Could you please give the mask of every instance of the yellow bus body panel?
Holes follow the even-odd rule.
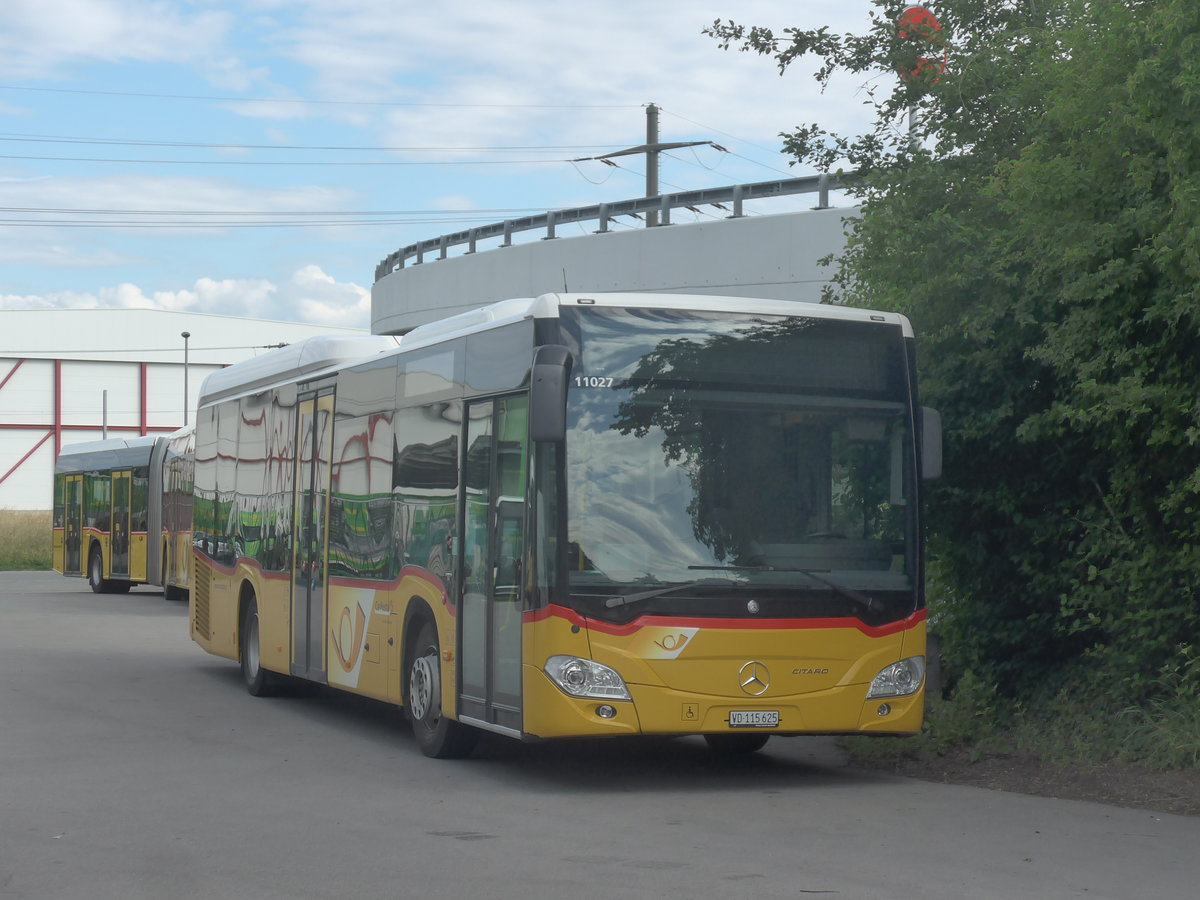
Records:
[[[147,577],[147,536],[145,532],[135,532],[131,534],[129,553],[129,571],[128,580],[145,584]]]
[[[327,595],[326,642],[328,683],[332,686],[377,699],[395,703],[402,702],[401,664],[406,643],[410,636],[403,630],[410,608],[417,603],[432,611],[441,651],[442,710],[449,715],[455,715],[457,689],[456,618],[450,607],[443,583],[438,577],[418,567],[406,567],[395,581],[383,583],[340,578],[331,579]]]
[[[404,624],[411,604],[420,603],[432,610],[442,650],[443,710],[453,717],[456,711],[457,663],[455,650],[456,621],[439,578],[412,567],[390,584],[332,578],[326,587],[324,665],[329,686],[396,704],[402,701],[401,663],[405,644]],[[290,674],[292,645],[291,582],[287,573],[264,572],[245,559],[229,572],[199,554],[193,558],[194,583],[189,598],[192,639],[208,652],[237,661],[239,655],[238,607],[244,586],[253,591],[259,611],[260,663],[266,670]]]
[[[52,527],[52,570],[59,574],[65,574],[65,529],[61,527]]]
[[[290,601],[291,589],[290,578],[285,574],[263,572],[256,566],[239,564],[235,582],[237,586],[231,597],[234,604],[233,627],[239,629],[236,606],[240,598],[241,584],[247,581],[254,592],[259,615],[260,653],[260,664],[266,669],[286,674],[290,672],[291,656],[291,614]]]
[[[239,659],[237,639],[237,598],[233,586],[233,572],[214,565],[209,559],[197,553],[193,560],[193,571],[196,583],[189,595],[189,625],[192,637],[203,649],[212,654],[235,660]]]
[[[867,689],[877,672],[900,659],[925,654],[925,623],[923,610],[903,622],[873,629],[853,619],[805,620],[696,620],[644,617],[625,627],[586,620],[562,608],[525,616],[522,654],[523,734],[539,738],[728,733],[730,711],[778,711],[779,725],[761,731],[776,734],[829,733],[916,733],[922,724],[925,688],[907,697],[866,700]],[[389,584],[332,578],[326,590],[325,668],[330,686],[387,702],[401,703],[406,614],[413,603],[432,609],[442,650],[442,711],[455,717],[457,688],[456,619],[440,579],[414,567]],[[198,556],[195,561],[195,588],[191,593],[193,638],[208,652],[235,660],[239,658],[237,608],[243,584],[254,589],[259,608],[262,666],[273,671],[289,673],[291,640],[291,585],[288,576],[263,572],[245,561],[229,572]],[[542,670],[548,657],[557,653],[593,659],[618,671],[628,686],[632,700],[581,699],[567,695]],[[760,683],[744,691],[747,664],[758,664]],[[207,632],[197,628],[196,603],[203,603]],[[616,715],[602,718],[597,709],[609,705]]]
[[[866,699],[868,687],[879,670],[907,656],[925,654],[925,627],[923,611],[905,622],[874,629],[850,619],[798,621],[694,621],[645,617],[624,628],[588,622],[571,615],[553,615],[529,624],[525,671],[525,732],[541,737],[642,733],[661,735],[728,732],[730,711],[775,711],[780,725],[762,730],[766,733],[872,732],[905,734],[919,731],[924,711],[924,689],[904,698]],[[541,668],[550,653],[566,653],[593,659],[618,671],[630,689],[631,702],[571,698],[553,684]],[[748,664],[757,664],[760,682],[743,691]],[[603,718],[595,711],[604,704],[618,711],[614,718]]]

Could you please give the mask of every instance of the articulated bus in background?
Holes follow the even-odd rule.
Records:
[[[919,509],[920,479],[940,469],[940,420],[916,404],[913,330],[901,315],[795,302],[656,294],[549,295],[495,305],[418,328],[400,338],[312,339],[209,375],[197,418],[191,636],[207,651],[239,661],[250,693],[263,695],[291,679],[305,679],[404,706],[423,752],[441,757],[468,754],[481,729],[521,739],[702,734],[717,752],[755,751],[772,735],[916,732],[922,723],[926,644]]]
[[[137,584],[161,585],[168,599],[185,598],[190,574],[193,430],[182,429],[168,436],[101,440],[64,446],[55,463],[52,535],[53,570],[68,576],[86,576],[93,591],[99,593],[124,593]]]

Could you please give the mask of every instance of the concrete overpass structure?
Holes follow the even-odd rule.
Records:
[[[397,250],[378,265],[372,292],[372,333],[401,334],[422,324],[501,300],[559,291],[639,291],[742,296],[817,302],[834,269],[819,260],[843,249],[846,220],[856,214],[857,207],[832,208],[828,192],[843,185],[827,175],[733,186],[546,213],[442,236]],[[745,201],[797,193],[814,193],[816,202],[812,211],[746,216]],[[687,224],[671,225],[671,210],[704,206],[719,210],[727,217]],[[655,212],[661,225],[618,231],[609,227],[619,216],[639,216]],[[592,233],[571,237],[559,236],[562,225],[586,222]],[[499,242],[491,249],[479,249],[487,241]]]

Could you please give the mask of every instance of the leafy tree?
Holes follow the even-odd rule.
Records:
[[[825,28],[782,32],[718,21],[707,31],[724,45],[774,57],[782,70],[808,53],[821,58],[820,83],[841,72],[863,77],[876,120],[870,133],[844,137],[810,125],[784,135],[786,153],[826,171],[841,163],[861,173],[863,202],[827,300],[906,312],[921,335],[924,403],[940,408],[947,424],[947,474],[931,496],[931,541],[943,579],[938,615],[950,666],[996,678],[1003,689],[1019,692],[1067,663],[1097,665],[1131,699],[1151,689],[1154,674],[1200,637],[1200,62],[1200,7],[1191,0],[945,0],[930,5],[943,26],[938,33],[896,27],[905,3],[879,0],[867,35],[832,35]]]

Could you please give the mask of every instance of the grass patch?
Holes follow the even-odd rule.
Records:
[[[0,570],[47,570],[51,568],[52,558],[51,513],[47,511],[20,511],[0,509]]]
[[[1058,768],[1088,771],[1113,763],[1132,764],[1153,771],[1200,771],[1200,659],[1190,646],[1181,647],[1175,660],[1160,672],[1151,695],[1134,702],[1110,695],[1111,680],[1083,670],[1059,678],[1058,687],[1029,698],[1015,699],[1000,696],[993,686],[970,674],[960,680],[950,698],[930,700],[922,732],[911,738],[844,737],[842,745],[856,762],[878,768],[954,755],[976,762],[986,758],[1019,757],[1037,760]]]

